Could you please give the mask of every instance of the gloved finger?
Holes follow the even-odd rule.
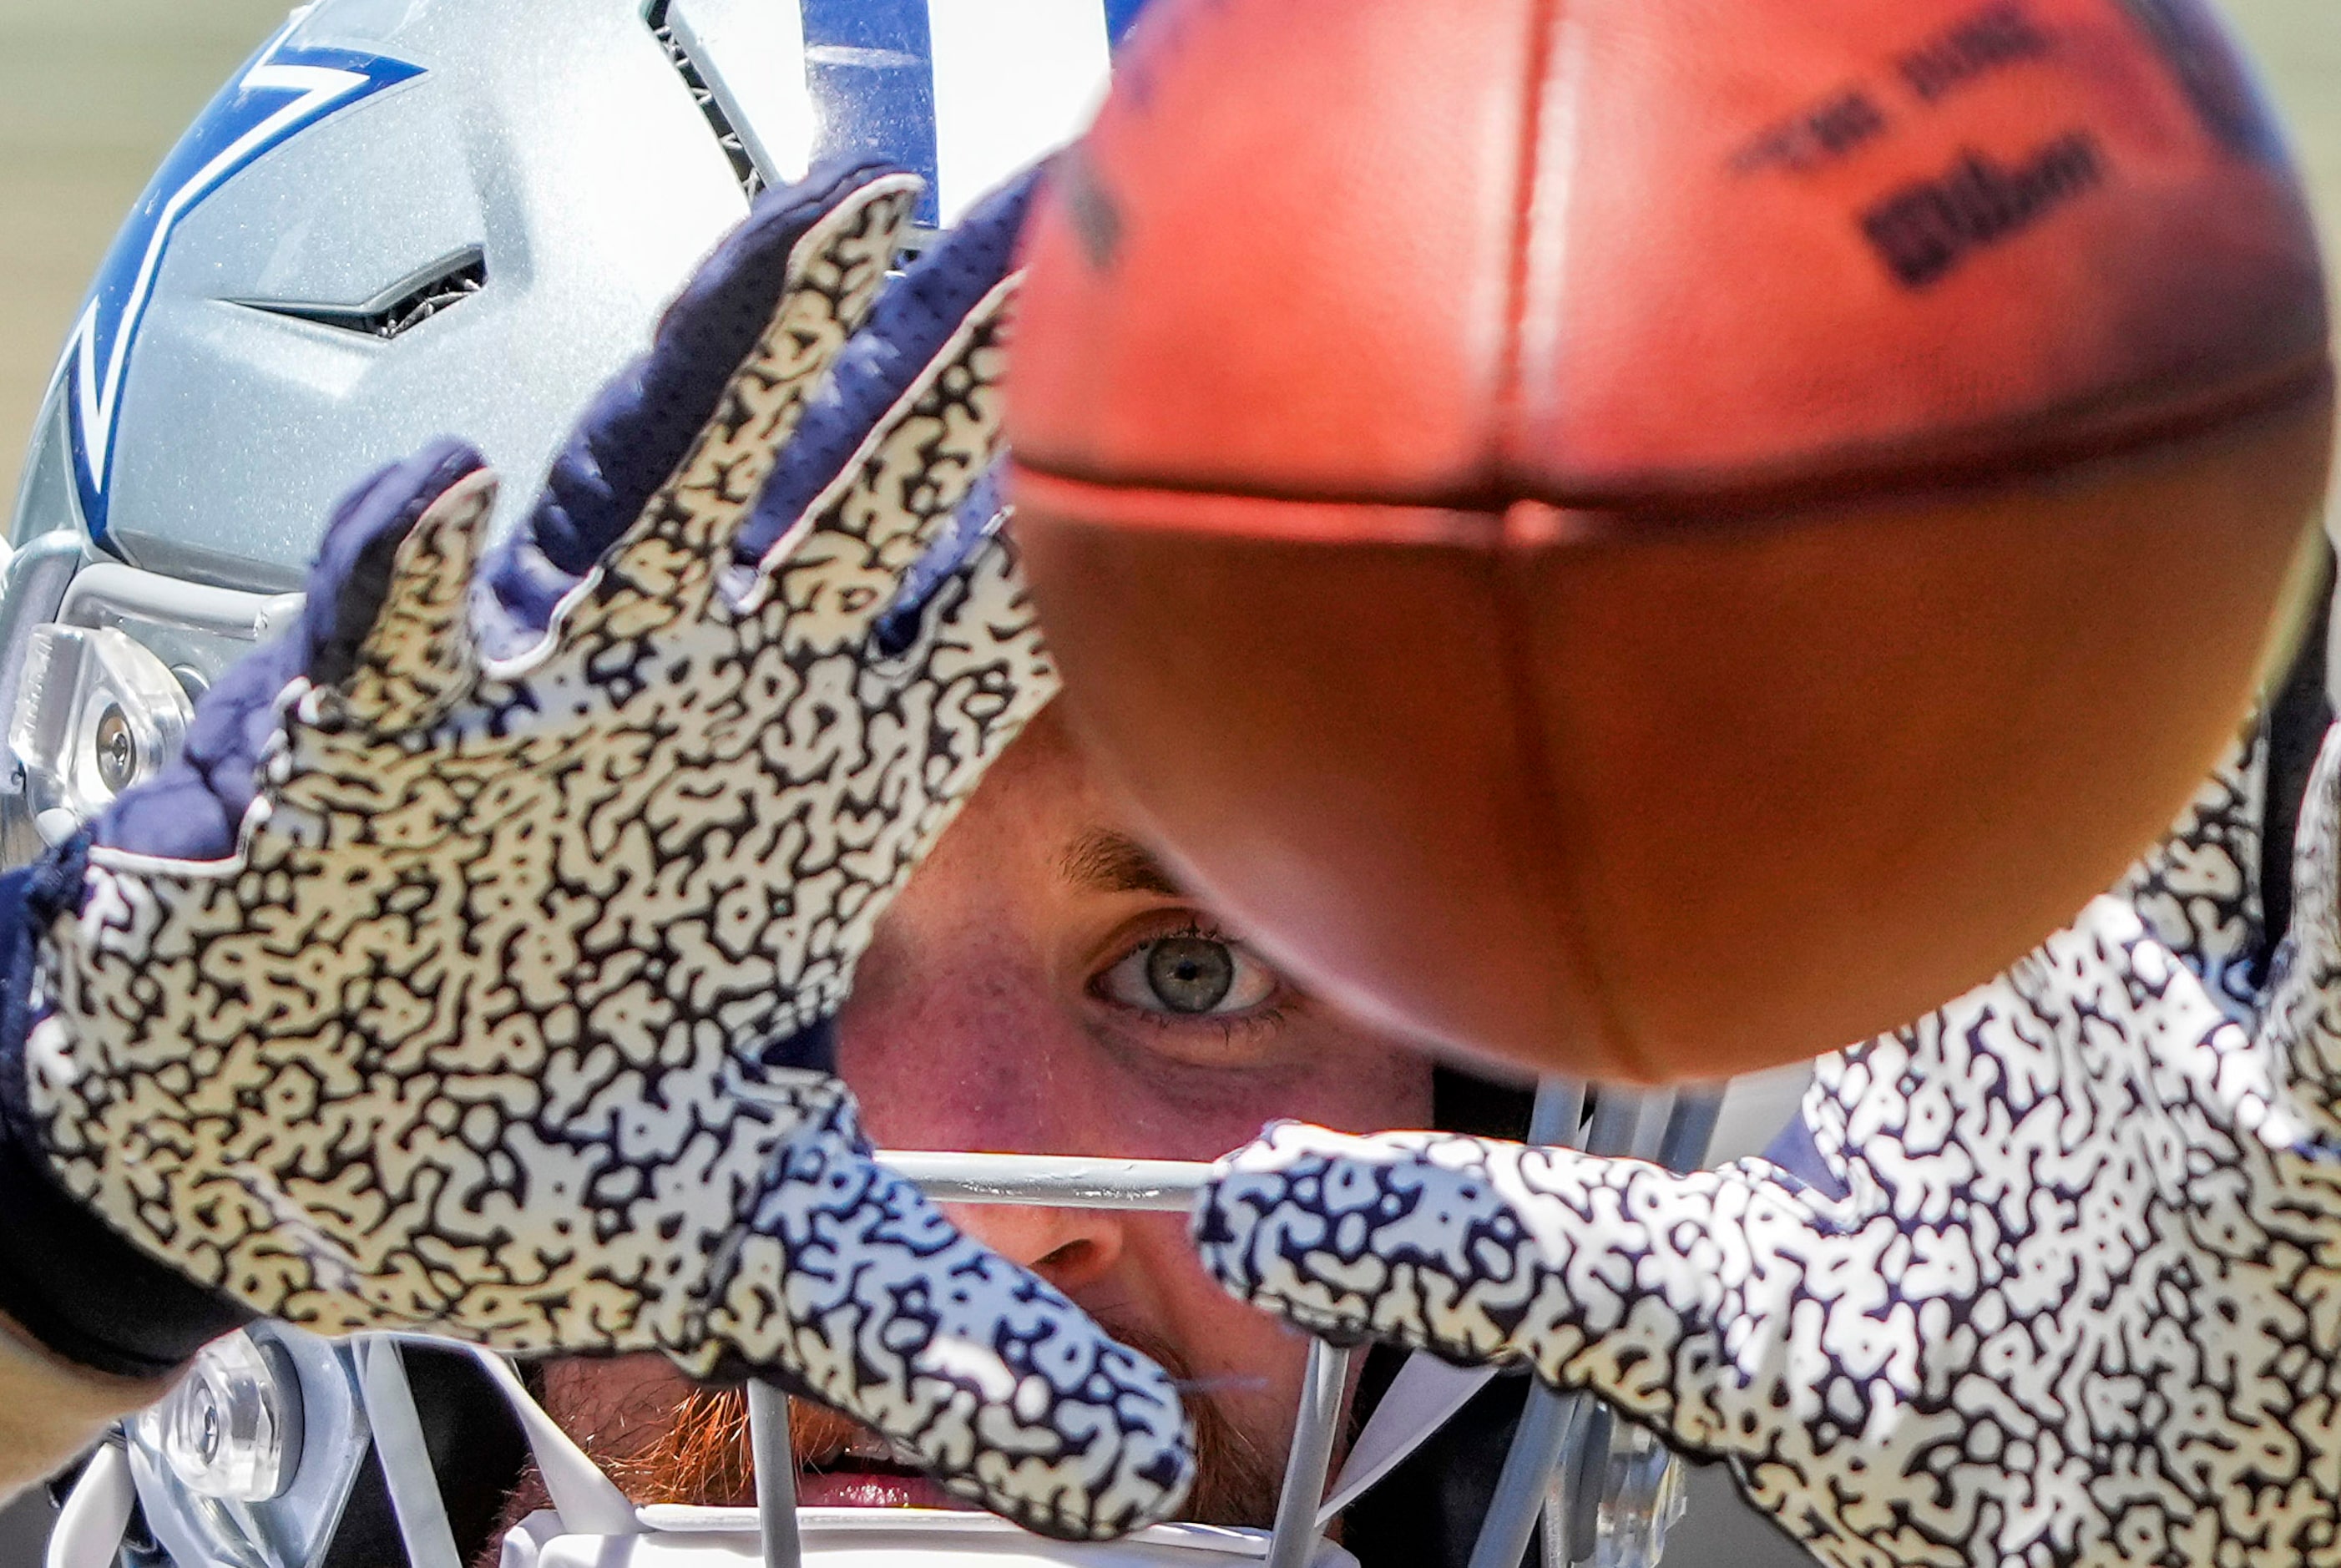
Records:
[[[931,611],[949,610],[954,584],[962,588],[979,556],[1000,536],[1013,511],[1005,501],[1001,464],[996,461],[982,473],[951,514],[947,524],[898,577],[891,598],[871,625],[871,644],[881,658],[899,659],[916,644],[928,627]]]
[[[989,503],[979,494],[961,508],[951,531],[904,574],[895,600],[870,633],[870,653],[854,677],[865,704],[882,716],[872,730],[875,744],[900,753],[905,734],[922,735],[916,782],[885,788],[894,808],[857,823],[858,841],[846,854],[852,874],[882,889],[900,887],[970,797],[982,774],[1057,692],[1058,679],[1011,545],[998,531],[1006,515],[994,495]],[[835,939],[840,951],[857,954],[867,947],[890,900],[882,895],[842,911]],[[802,994],[825,1011],[842,1005],[844,988],[807,974]]]
[[[1069,1539],[1111,1538],[1168,1517],[1183,1502],[1195,1473],[1191,1441],[1175,1386],[1161,1367],[1111,1339],[1052,1286],[963,1234],[911,1185],[871,1162],[853,1137],[798,1137],[752,1216],[733,1272],[711,1307],[706,1327],[722,1352],[686,1359],[695,1372],[762,1369],[893,1440],[951,1491],[1041,1533]]]
[[[475,450],[457,441],[443,439],[431,443],[405,461],[384,469],[344,499],[326,530],[307,584],[306,597],[295,640],[302,652],[301,671],[314,687],[340,687],[356,669],[359,656],[392,593],[397,555],[408,536],[426,513],[465,479],[483,471],[484,462]]]
[[[378,734],[416,729],[436,718],[470,691],[479,669],[467,609],[473,569],[498,488],[493,473],[479,469],[457,482],[424,510],[393,554],[386,593],[347,674],[334,695],[343,713],[364,729]]]
[[[825,649],[861,641],[898,591],[902,575],[949,527],[959,505],[988,470],[999,448],[999,382],[1006,368],[1001,319],[1012,298],[1012,283],[1003,282],[966,317],[967,331],[893,410],[858,456],[850,479],[824,495],[791,542],[766,557],[766,576],[793,645]]]
[[[1284,1123],[1223,1159],[1195,1206],[1194,1235],[1207,1270],[1236,1296],[1325,1335],[1387,1340],[1469,1364],[1526,1364],[1553,1386],[1594,1392],[1685,1445],[1718,1453],[1761,1443],[1796,1419],[1788,1402],[1769,1399],[1772,1380],[1794,1373],[1789,1332],[1808,1260],[1831,1250],[1796,1193],[1754,1166],[1677,1175],[1648,1163],[1427,1132],[1353,1136]]]
[[[766,197],[698,272],[663,316],[649,355],[605,388],[549,472],[543,495],[510,546],[492,563],[486,586],[496,621],[487,652],[506,661],[533,652],[565,604],[572,618],[659,624],[702,611],[724,545],[741,524],[812,394],[879,295],[921,186],[917,179],[884,165],[863,163],[822,172]],[[598,584],[590,610],[582,601],[589,574]]]
[[[722,405],[691,453],[603,562],[602,590],[580,616],[580,631],[595,621],[629,633],[699,617],[712,602],[726,554],[802,413],[807,399],[878,295],[920,188],[911,176],[892,175],[864,185],[811,227],[790,253],[787,283],[771,312],[768,326],[724,390]]]
[[[821,619],[833,637],[857,636],[891,601],[901,573],[943,529],[996,454],[1014,240],[1035,180],[1028,174],[983,199],[881,300],[862,335],[843,352],[800,426],[790,468],[769,484],[735,544],[732,594],[746,606],[761,603],[780,574],[777,598],[790,614]]]
[[[94,829],[93,841],[99,845],[135,845],[144,854],[202,864],[224,861],[234,853],[244,820],[261,787],[261,761],[284,727],[278,699],[298,680],[324,689],[337,687],[350,675],[390,592],[393,563],[408,534],[441,498],[483,467],[479,453],[458,441],[443,439],[375,472],[342,498],[327,527],[308,579],[302,616],[288,636],[239,662],[198,700],[181,754],[150,783],[111,804]]]

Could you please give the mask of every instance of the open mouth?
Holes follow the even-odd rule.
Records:
[[[903,1507],[957,1509],[968,1506],[943,1491],[934,1481],[920,1473],[899,1466],[877,1464],[864,1466],[857,1464],[820,1471],[801,1467],[798,1480],[799,1502],[802,1506],[868,1508]]]
[[[549,1364],[547,1409],[619,1485],[639,1503],[704,1507],[747,1507],[756,1501],[747,1399],[740,1388],[693,1388],[662,1357],[559,1361]],[[811,1507],[969,1511],[974,1508],[921,1473],[910,1453],[836,1411],[799,1399],[790,1400],[790,1433],[801,1504]],[[1195,1427],[1200,1478],[1185,1515],[1200,1523],[1263,1527],[1273,1516],[1283,1468],[1281,1453],[1268,1453],[1236,1433],[1213,1400],[1197,1397],[1187,1403]],[[549,1503],[543,1482],[531,1475],[506,1503],[511,1523]],[[1175,1368],[1175,1357],[1160,1344],[1141,1342],[1141,1351]]]
[[[802,1403],[792,1402],[798,1468],[798,1500],[802,1506],[875,1508],[889,1506],[965,1510],[969,1504],[951,1495],[877,1433],[848,1425],[834,1417],[809,1417]]]

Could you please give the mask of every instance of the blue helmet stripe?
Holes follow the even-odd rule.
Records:
[[[807,88],[818,128],[808,155],[812,162],[836,156],[876,156],[919,173],[929,184],[916,217],[935,225],[1072,128],[1050,132],[1071,83],[1079,83],[1087,51],[1117,45],[1147,0],[1086,0],[1091,9],[1082,20],[1081,0],[1025,0],[981,6],[967,0],[797,0]],[[954,156],[941,156],[946,137]]]
[[[105,536],[107,493],[122,391],[132,350],[175,229],[209,195],[267,152],[333,113],[423,73],[419,67],[400,61],[337,49],[289,47],[290,25],[273,37],[211,103],[167,157],[132,211],[102,264],[65,351],[67,416],[77,497],[90,536],[102,542]]]
[[[1126,33],[1146,4],[1146,0],[1104,0],[1108,36],[1111,45],[1118,47]]]
[[[928,187],[917,215],[923,224],[938,223],[937,165],[931,46],[926,0],[802,0],[807,79],[822,121],[812,150],[812,161],[853,155],[882,156],[924,176]]]

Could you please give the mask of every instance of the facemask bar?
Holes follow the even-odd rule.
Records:
[[[1470,1560],[1470,1568],[1516,1568],[1541,1522],[1545,1568],[1655,1568],[1683,1501],[1679,1461],[1590,1395],[1560,1393],[1539,1384],[1532,1389]],[[1390,1443],[1374,1445],[1370,1423],[1329,1497],[1324,1489],[1351,1352],[1320,1341],[1313,1343],[1266,1568],[1301,1568],[1334,1516],[1430,1435],[1482,1385],[1488,1374],[1457,1372],[1420,1354],[1412,1362],[1444,1373],[1429,1417]],[[880,1158],[937,1200],[1186,1211],[1210,1167],[1181,1162],[895,1152]],[[1704,1160],[1722,1106],[1719,1086],[1637,1092],[1608,1088],[1596,1096],[1590,1124],[1584,1123],[1585,1086],[1572,1080],[1549,1076],[1539,1084],[1529,1142],[1654,1161],[1672,1171],[1689,1171]],[[785,1542],[765,1537],[765,1568],[797,1568],[792,1526]]]
[[[1515,1568],[1541,1522],[1544,1568],[1655,1568],[1682,1498],[1677,1463],[1669,1453],[1588,1395],[1559,1393],[1538,1385],[1530,1393],[1470,1560],[1471,1568]],[[1492,1373],[1455,1370],[1421,1354],[1410,1358],[1355,1444],[1342,1477],[1326,1490],[1352,1352],[1312,1340],[1282,1491],[1262,1568],[1304,1568],[1318,1553],[1327,1527],[1342,1510],[1438,1430]],[[1197,1162],[930,1152],[881,1152],[879,1159],[938,1201],[1186,1212],[1212,1168]],[[1602,1091],[1583,1125],[1584,1086],[1555,1077],[1539,1086],[1529,1141],[1654,1160],[1675,1171],[1693,1168],[1705,1155],[1721,1103],[1718,1091]],[[410,1568],[462,1568],[395,1341],[411,1336],[367,1336],[350,1347],[356,1381]],[[607,1536],[643,1535],[654,1526],[526,1393],[509,1363],[493,1352],[463,1346],[479,1363],[519,1418],[564,1533]],[[67,1499],[51,1539],[45,1568],[113,1568],[135,1499],[131,1463],[119,1433],[98,1450]],[[761,1383],[748,1389],[762,1568],[802,1568],[785,1393]],[[230,1568],[225,1559],[177,1568]]]
[[[0,861],[14,864],[62,840],[174,754],[190,720],[194,698],[242,654],[289,625],[300,614],[301,594],[256,594],[184,581],[93,556],[75,531],[45,534],[14,551],[0,568]]]
[[[1565,1394],[1539,1384],[1531,1389],[1468,1568],[1516,1568],[1541,1521],[1545,1568],[1595,1563],[1599,1568],[1656,1568],[1667,1531],[1683,1506],[1679,1463],[1662,1445],[1647,1450],[1603,1403],[1589,1394]],[[1704,1158],[1722,1104],[1719,1089],[1603,1093],[1581,1142],[1574,1135],[1582,1109],[1583,1086],[1550,1077],[1539,1084],[1529,1138],[1531,1144],[1583,1147],[1597,1154],[1621,1154],[1653,1161],[1675,1172],[1691,1170]],[[1612,1462],[1612,1446],[1621,1438],[1632,1444],[1624,1466]]]

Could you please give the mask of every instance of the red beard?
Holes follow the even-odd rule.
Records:
[[[636,1503],[753,1506],[754,1475],[744,1393],[737,1388],[693,1388],[673,1374],[645,1374],[624,1381],[614,1394],[607,1380],[578,1375],[582,1364],[548,1379],[545,1408]],[[1156,1335],[1122,1325],[1111,1329],[1116,1338],[1166,1367],[1178,1383],[1196,1437],[1198,1482],[1180,1517],[1207,1523],[1265,1527],[1271,1522],[1280,1482],[1281,1458],[1265,1453],[1230,1421],[1174,1349]],[[791,1445],[799,1463],[799,1498],[804,1505],[966,1507],[913,1468],[898,1463],[883,1440],[836,1412],[802,1399],[791,1400]],[[508,1498],[496,1533],[475,1568],[493,1568],[503,1533],[527,1514],[550,1503],[533,1464]]]

